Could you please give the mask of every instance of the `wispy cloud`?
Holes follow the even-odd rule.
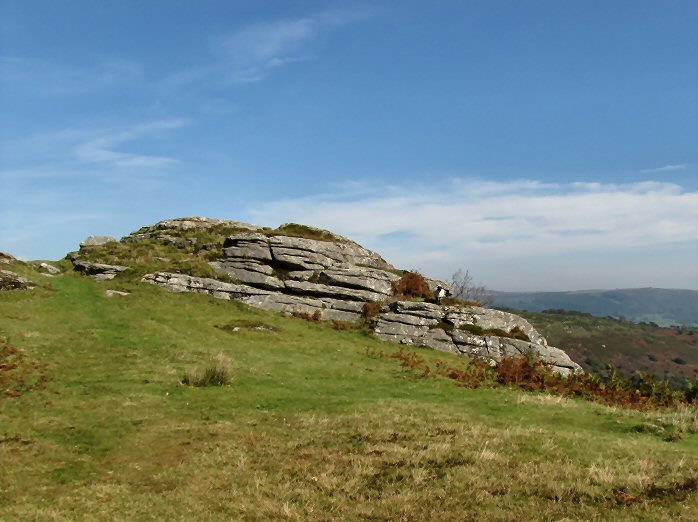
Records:
[[[182,85],[205,80],[211,82],[226,85],[258,82],[268,76],[272,71],[313,58],[312,48],[322,35],[370,18],[375,15],[375,11],[336,11],[320,13],[299,18],[278,20],[274,22],[257,23],[242,28],[232,33],[216,39],[212,42],[212,60],[208,63],[195,66],[174,72],[163,81],[163,85],[168,86]]]
[[[132,83],[142,78],[142,70],[140,64],[131,61],[121,60],[108,60],[90,67],[77,67],[66,64],[60,64],[48,62],[38,59],[19,56],[0,56],[0,85],[8,92],[50,96],[80,94],[118,85]]]
[[[655,168],[645,169],[640,172],[644,173],[659,173],[666,172],[687,170],[689,166],[688,164],[671,164]]]
[[[170,130],[177,129],[185,125],[186,121],[182,119],[171,119],[150,122],[138,125],[127,130],[118,132],[106,133],[78,145],[74,150],[78,159],[88,162],[105,163],[119,167],[134,168],[156,168],[178,163],[177,159],[161,156],[139,154],[115,150],[116,148],[145,136],[153,137]]]
[[[553,255],[597,254],[603,256],[625,249],[653,247],[678,242],[694,241],[698,234],[698,192],[687,192],[676,184],[653,182],[625,184],[583,183],[555,184],[524,180],[502,183],[471,179],[460,179],[438,187],[409,185],[388,187],[375,186],[369,195],[365,187],[354,194],[341,193],[267,202],[248,212],[258,222],[274,224],[285,221],[301,222],[330,229],[386,253],[393,262],[408,267],[418,266],[437,272],[448,265],[457,266],[458,260],[476,257],[493,260],[532,258]],[[411,237],[410,241],[393,239]]]

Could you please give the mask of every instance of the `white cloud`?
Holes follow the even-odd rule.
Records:
[[[166,131],[180,128],[186,124],[185,120],[179,119],[169,119],[150,122],[138,125],[124,131],[105,133],[82,143],[75,147],[74,151],[78,159],[88,162],[105,163],[119,167],[136,168],[156,168],[178,163],[177,159],[161,156],[138,154],[114,150],[120,146],[146,136],[156,136]]]
[[[311,48],[321,35],[374,16],[375,11],[341,11],[325,12],[300,18],[279,20],[274,22],[251,24],[213,42],[212,47],[215,59],[208,63],[177,71],[165,78],[162,83],[166,87],[179,86],[192,83],[206,81],[208,85],[215,84],[229,85],[258,82],[266,77],[274,70],[311,59]]]
[[[0,56],[0,84],[6,89],[17,92],[51,96],[59,95],[78,94],[89,92],[110,86],[132,83],[142,78],[142,70],[140,64],[125,60],[108,60],[90,67],[77,67],[66,64],[49,63],[38,59],[14,56]]]
[[[513,266],[520,260],[543,259],[550,256],[592,256],[605,264],[616,252],[662,248],[673,243],[695,242],[698,235],[698,192],[689,192],[672,183],[647,182],[628,184],[581,183],[555,184],[523,179],[507,183],[458,179],[438,187],[410,185],[374,188],[369,194],[364,186],[354,193],[332,194],[267,202],[248,212],[256,222],[276,224],[287,220],[323,227],[349,237],[386,255],[391,262],[403,267],[419,267],[430,273],[442,276],[455,270],[464,259],[477,259],[481,263],[506,261]]]
[[[641,171],[643,173],[659,173],[663,172],[680,171],[685,170],[690,166],[687,164],[670,164],[661,167],[655,168],[646,169]]]

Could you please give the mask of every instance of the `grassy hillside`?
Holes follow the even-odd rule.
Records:
[[[602,375],[606,373],[608,364],[612,364],[627,378],[637,371],[652,373],[661,379],[667,379],[675,386],[685,385],[687,379],[694,380],[698,374],[698,328],[665,328],[649,324],[639,324],[607,317],[601,318],[582,313],[558,311],[550,311],[542,313],[517,312],[531,322],[547,339],[550,344],[564,349],[570,356],[587,370]]]
[[[4,391],[0,403],[0,520],[411,520],[698,520],[698,419],[694,410],[640,412],[510,389],[467,389],[441,377],[420,377],[390,359],[370,357],[366,353],[399,349],[353,330],[335,331],[329,327],[195,294],[170,294],[159,288],[115,280],[102,285],[73,273],[48,278],[21,266],[15,267],[41,285],[33,291],[0,292],[0,339],[6,348],[0,366]],[[180,384],[184,373],[219,355],[230,361],[233,376],[229,386],[199,388]],[[425,360],[447,359],[455,367],[466,359],[420,349]],[[106,287],[132,291],[128,296],[104,297]]]
[[[698,291],[648,288],[628,289],[567,292],[492,292],[495,306],[538,312],[549,309],[561,309],[588,313],[601,317],[611,316],[638,322],[653,322],[661,326],[680,325],[698,325]]]

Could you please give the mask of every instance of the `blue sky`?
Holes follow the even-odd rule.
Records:
[[[90,234],[122,235],[160,219],[191,215],[231,218],[270,226],[295,221],[334,230],[378,251],[396,265],[447,278],[459,268],[469,269],[478,281],[499,290],[557,290],[648,286],[698,289],[698,3],[691,1],[307,1],[70,1],[0,0],[0,249],[28,259],[59,259]]]

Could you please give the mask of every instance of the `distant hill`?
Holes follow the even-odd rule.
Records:
[[[688,290],[647,288],[631,289],[599,290],[560,292],[492,292],[494,300],[493,306],[538,312],[550,309],[559,309],[589,313],[596,316],[622,318],[637,322],[652,322],[661,326],[680,325],[698,325],[698,291]]]
[[[675,327],[669,328],[646,324],[639,324],[607,317],[600,318],[581,312],[550,311],[544,312],[521,312],[523,316],[555,346],[562,348],[588,371],[602,376],[607,374],[607,367],[610,363],[623,375],[629,378],[637,371],[649,373],[678,387],[685,386],[687,379],[693,381],[698,375],[698,328]]]

